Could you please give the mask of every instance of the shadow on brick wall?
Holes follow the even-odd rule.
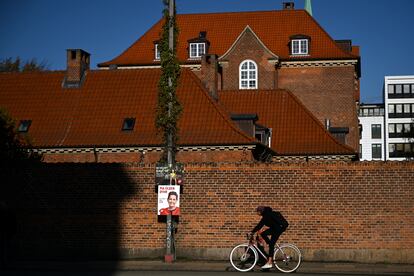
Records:
[[[7,221],[7,240],[6,244],[7,252],[6,263],[10,264],[24,262],[62,261],[77,264],[87,261],[110,260],[106,264],[105,271],[109,273],[116,268],[117,262],[120,258],[120,238],[121,233],[120,210],[122,202],[134,193],[139,193],[139,184],[133,184],[125,172],[123,164],[38,164],[21,168],[2,169],[1,174],[2,179],[0,200],[3,206],[3,219]]]

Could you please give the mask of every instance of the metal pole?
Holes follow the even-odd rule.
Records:
[[[174,28],[172,19],[174,15],[174,0],[169,0],[169,49],[172,54],[174,47]],[[167,140],[167,157],[168,165],[170,169],[173,167],[174,160],[173,159],[173,154],[172,150],[173,144],[173,139],[172,134],[170,129],[167,131],[169,131]],[[172,104],[170,101],[168,104],[168,115],[170,118],[171,114]],[[170,76],[169,78],[169,87],[173,86],[172,85],[172,81]],[[169,96],[171,97],[171,91]]]
[[[166,244],[166,252],[165,261],[171,263],[175,258],[175,253],[172,249],[173,242],[172,227],[172,217],[170,212],[167,216],[167,222],[166,229],[167,233]],[[169,49],[173,54],[174,42],[174,27],[172,23],[172,19],[174,15],[174,0],[169,0]],[[168,130],[167,147],[167,156],[168,166],[170,170],[173,169],[173,163],[174,163],[172,150],[173,144],[173,139],[171,129]],[[168,104],[168,116],[171,116],[172,103],[170,101]],[[169,79],[169,87],[173,86],[172,85],[172,81],[170,76]],[[171,183],[171,174],[170,176],[170,185]],[[171,98],[171,91],[170,96]]]

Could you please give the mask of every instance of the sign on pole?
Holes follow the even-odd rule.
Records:
[[[180,214],[180,186],[178,185],[159,185],[158,188],[158,215],[166,215],[179,216]]]

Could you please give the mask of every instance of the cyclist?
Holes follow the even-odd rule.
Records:
[[[258,206],[256,210],[257,214],[262,217],[258,224],[254,228],[251,232],[252,236],[257,232],[264,226],[270,227],[268,229],[260,233],[259,234],[269,246],[269,253],[267,263],[261,268],[264,269],[272,268],[273,260],[274,248],[277,241],[279,237],[287,228],[288,224],[285,220],[280,218],[282,214],[273,211],[271,207],[263,206]],[[270,240],[268,236],[271,236]]]

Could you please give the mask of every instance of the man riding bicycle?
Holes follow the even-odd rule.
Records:
[[[279,212],[273,211],[271,207],[263,206],[258,206],[256,210],[257,214],[263,217],[256,226],[255,226],[251,232],[252,236],[257,232],[264,226],[270,227],[265,231],[258,233],[269,246],[269,251],[267,263],[261,268],[264,269],[272,268],[273,264],[273,260],[274,248],[277,241],[280,235],[287,229],[288,225],[287,221],[283,217]],[[269,235],[271,237],[269,240]]]

